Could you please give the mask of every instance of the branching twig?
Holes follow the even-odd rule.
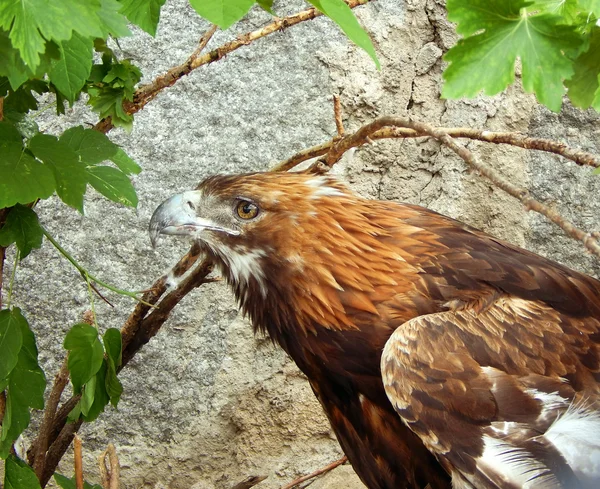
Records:
[[[301,477],[296,479],[288,484],[279,488],[281,489],[291,489],[296,486],[308,480],[312,479],[328,472],[334,469],[343,464],[348,460],[346,456],[343,457],[322,468],[317,470],[310,474]]]
[[[217,48],[201,56],[199,55],[200,47],[181,65],[172,68],[165,74],[160,76],[151,83],[141,87],[134,93],[134,101],[124,103],[124,110],[129,115],[134,114],[144,107],[146,103],[154,98],[161,90],[174,84],[185,75],[202,66],[218,61],[230,53],[259,39],[305,21],[311,20],[323,14],[313,7],[286,17],[278,19],[259,29],[239,36],[235,40],[228,42]],[[110,117],[102,120],[93,127],[97,130],[106,133],[112,129],[113,125]],[[353,8],[367,3],[372,0],[345,0],[349,7]],[[209,31],[201,40],[207,39],[205,45],[213,34]]]
[[[186,276],[187,272],[194,266],[200,255],[200,248],[194,244],[190,250],[173,268],[170,273],[171,277],[166,275],[158,279],[144,295],[122,327],[123,359],[119,372],[139,350],[144,345],[156,334],[173,309],[193,288],[213,280],[206,277],[212,271],[212,264],[206,260],[199,264]],[[72,396],[56,411],[56,406],[61,393],[68,381],[68,375],[65,371],[65,376],[57,375],[46,409],[51,408],[44,413],[44,418],[37,437],[29,451],[29,462],[38,468],[36,472],[43,487],[45,486],[82,423],[82,421],[66,424],[67,417],[80,399],[80,395]],[[182,278],[177,288],[166,295],[168,280]],[[48,449],[43,450],[44,444]],[[53,410],[56,414],[52,415]]]
[[[464,138],[499,144],[505,144],[523,148],[555,153],[569,159],[579,165],[584,166],[600,167],[600,159],[591,153],[577,150],[557,141],[540,138],[531,138],[518,133],[484,131],[467,128],[447,128],[443,130],[452,138]],[[368,143],[372,140],[399,138],[407,138],[428,137],[429,135],[412,128],[400,127],[385,127],[378,123],[373,127],[369,128],[367,137],[353,139],[351,143],[347,138],[344,148],[339,148],[331,159],[340,158],[343,153],[352,147],[358,147]],[[307,160],[325,155],[336,145],[337,140],[327,142],[304,150],[278,164],[272,171],[286,171]],[[375,131],[374,127],[380,127]]]
[[[579,164],[600,167],[600,161],[592,154],[575,150],[561,143],[538,138],[530,138],[514,133],[497,133],[461,128],[439,128],[407,119],[392,117],[382,117],[362,127],[356,132],[348,136],[303,151],[277,165],[272,171],[287,171],[302,162],[318,156],[325,156],[320,160],[330,167],[338,161],[347,150],[361,146],[375,139],[431,136],[437,139],[454,151],[467,163],[497,186],[522,202],[527,210],[533,210],[545,216],[564,230],[569,236],[582,242],[589,251],[600,257],[600,243],[593,233],[588,233],[578,228],[554,210],[531,197],[528,191],[507,181],[490,167],[476,159],[468,149],[456,142],[453,138],[462,137],[496,143],[502,143],[559,154],[574,161]]]

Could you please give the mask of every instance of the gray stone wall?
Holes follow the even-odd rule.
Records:
[[[137,116],[131,135],[114,129],[110,134],[145,170],[133,180],[141,201],[137,211],[117,207],[90,190],[85,205],[85,219],[54,198],[40,206],[41,221],[89,271],[122,288],[142,290],[168,269],[186,251],[188,244],[166,239],[156,252],[150,248],[146,227],[153,209],[170,194],[190,188],[210,173],[262,170],[302,149],[328,140],[335,133],[331,95],[341,95],[347,131],[352,130],[380,115],[408,115],[433,124],[515,131],[560,139],[586,150],[599,151],[598,115],[567,108],[560,116],[543,109],[517,85],[500,95],[465,101],[440,101],[442,54],[456,41],[453,29],[446,21],[443,0],[380,0],[355,10],[373,38],[383,67],[378,72],[367,55],[354,46],[326,19],[320,18],[265,38],[195,72],[162,93]],[[267,339],[253,336],[249,324],[239,316],[232,295],[223,283],[205,285],[185,298],[162,330],[121,374],[125,390],[118,410],[108,410],[97,423],[82,428],[88,473],[94,479],[96,455],[110,442],[115,443],[121,460],[123,485],[132,488],[228,488],[252,473],[270,476],[260,487],[276,488],[341,456],[341,451],[308,385],[293,363]],[[464,163],[433,140],[384,141],[359,149],[334,170],[358,193],[374,197],[422,204],[591,274],[600,275],[600,263],[543,218],[525,212],[516,201],[466,169]],[[43,366],[50,380],[64,355],[61,345],[65,332],[89,307],[88,291],[75,270],[46,242],[42,250],[32,253],[18,270],[15,303],[25,310],[38,335]],[[469,142],[468,147],[511,179],[531,188],[537,197],[558,207],[585,229],[600,229],[600,178],[557,157],[508,147]],[[122,41],[118,53],[141,66],[146,83],[175,64],[183,62],[207,28],[183,0],[171,0],[165,5],[156,40],[136,29],[134,37]],[[119,327],[135,305],[130,300],[109,294],[115,308],[95,300],[101,327]],[[270,17],[255,9],[230,31],[217,33],[208,48],[263,25]],[[60,122],[47,114],[40,123],[43,129],[55,133],[75,122],[97,120],[79,104]],[[363,487],[350,467],[337,469],[311,487]],[[275,9],[281,17],[306,7],[295,0],[285,8],[276,2]],[[67,456],[62,471],[71,474]]]

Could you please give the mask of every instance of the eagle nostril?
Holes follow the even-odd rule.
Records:
[[[195,205],[191,200],[187,200],[186,203],[187,206],[193,211],[197,210],[196,209]]]

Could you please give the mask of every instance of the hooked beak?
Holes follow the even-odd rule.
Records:
[[[165,201],[154,211],[149,224],[149,232],[152,245],[155,248],[160,234],[194,236],[204,230],[222,231],[231,234],[240,234],[235,231],[229,230],[217,225],[211,221],[198,216],[197,213],[197,206],[199,202],[199,197],[198,192],[190,191],[173,196]]]

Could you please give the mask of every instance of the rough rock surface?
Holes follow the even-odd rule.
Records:
[[[367,55],[353,45],[324,17],[289,29],[240,49],[219,62],[199,69],[161,94],[137,115],[131,135],[116,130],[109,133],[145,170],[133,180],[141,201],[137,212],[115,206],[90,190],[84,219],[54,198],[40,208],[42,222],[89,271],[120,287],[136,291],[149,285],[183,254],[188,244],[169,239],[156,251],[151,249],[145,229],[154,207],[172,193],[190,188],[209,173],[262,170],[302,149],[328,140],[336,132],[332,112],[332,94],[341,95],[347,131],[352,130],[380,115],[407,115],[433,124],[515,131],[555,138],[584,149],[599,152],[598,115],[567,108],[560,116],[538,107],[533,96],[523,93],[518,84],[499,96],[465,101],[440,101],[442,55],[457,39],[446,19],[443,0],[380,0],[355,10],[374,40],[383,68],[378,72]],[[259,487],[275,488],[341,457],[341,451],[308,385],[293,363],[266,338],[255,338],[224,284],[211,284],[191,293],[179,306],[163,329],[121,374],[125,389],[118,411],[108,410],[99,421],[82,428],[89,478],[95,479],[95,458],[110,441],[116,445],[121,460],[123,485],[132,488],[228,488],[249,475],[269,475]],[[527,213],[516,201],[466,169],[462,161],[432,140],[385,141],[359,149],[335,169],[359,194],[422,204],[584,271],[600,276],[600,263],[543,218]],[[32,253],[18,270],[15,297],[38,333],[42,364],[51,380],[64,354],[60,343],[69,327],[90,307],[87,289],[74,269],[46,242],[42,250]],[[557,156],[471,142],[468,147],[511,179],[527,186],[543,201],[553,204],[585,229],[600,229],[600,179]],[[121,54],[142,67],[145,82],[186,59],[207,27],[183,0],[166,3],[156,40],[139,31],[121,43]],[[101,327],[119,327],[133,307],[132,301],[110,294],[114,308],[95,300]],[[266,23],[269,15],[255,9],[231,31],[217,33],[209,49]],[[313,488],[363,487],[349,466],[340,467],[313,484]],[[96,118],[78,105],[59,123],[49,115],[40,123],[44,130],[57,131],[77,121],[95,122]],[[301,1],[293,1],[285,8],[275,2],[275,10],[280,16],[305,8]],[[71,474],[67,458],[62,470]]]

